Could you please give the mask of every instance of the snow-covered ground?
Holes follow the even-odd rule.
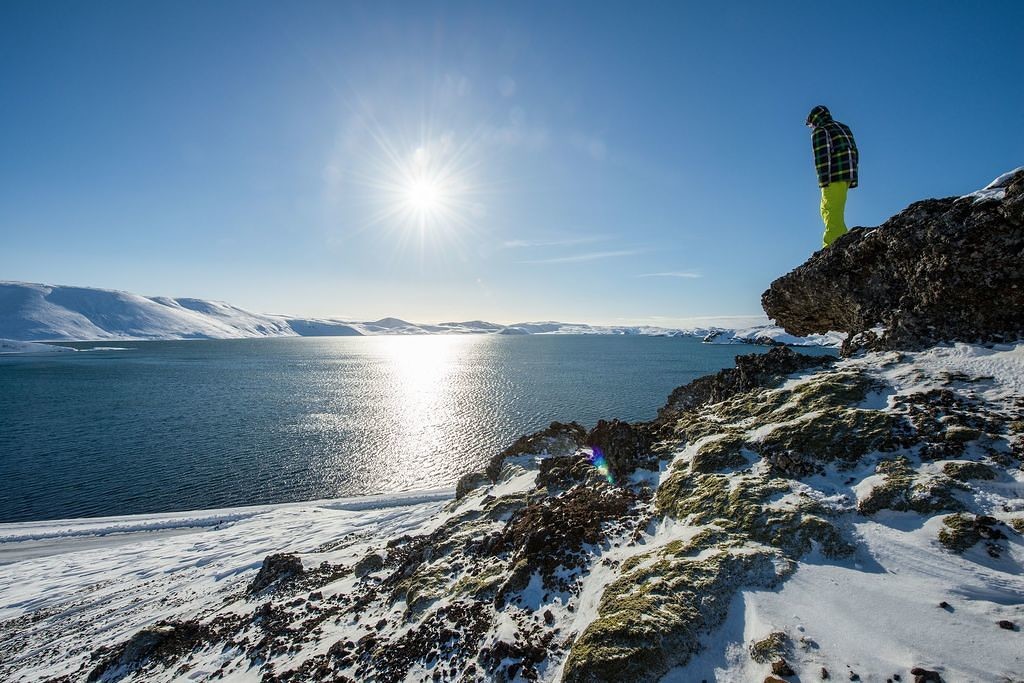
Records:
[[[672,328],[653,326],[616,326],[548,321],[503,325],[480,320],[432,324],[414,323],[396,318],[384,318],[374,321],[354,321],[335,318],[312,318],[254,313],[226,303],[192,298],[147,297],[117,290],[0,281],[0,337],[23,341],[55,341],[219,339],[263,337],[456,334],[584,334],[674,336],[682,335],[703,337],[716,333],[716,343],[749,343],[763,337],[784,344],[838,346],[843,338],[833,334],[802,338],[787,335],[779,328],[767,325],[736,330],[724,328]]]
[[[125,639],[147,624],[203,613],[223,606],[239,588],[250,581],[266,555],[285,551],[350,562],[362,556],[370,545],[430,527],[443,504],[452,498],[452,490],[444,490],[244,508],[0,525],[0,638],[20,645],[0,655],[0,680],[36,681],[77,671],[93,648]],[[320,546],[346,538],[356,539],[329,554],[317,553]],[[30,614],[44,618],[11,622]],[[50,656],[59,651],[57,662]]]

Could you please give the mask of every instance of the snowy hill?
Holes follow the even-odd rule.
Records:
[[[287,336],[296,334],[283,318],[255,314],[226,304],[193,299],[149,298],[121,291],[13,282],[0,282],[0,337],[28,341],[72,340],[232,338],[262,336]]]
[[[830,332],[823,334],[812,334],[805,337],[800,337],[787,333],[782,327],[773,325],[763,325],[738,329],[725,329],[709,331],[704,338],[704,342],[718,344],[748,344],[806,346],[821,346],[839,348],[847,335],[835,332]]]
[[[548,321],[520,323],[508,326],[479,320],[433,324],[415,323],[392,317],[366,322],[327,318],[310,318],[254,313],[226,303],[192,298],[147,297],[122,291],[16,282],[0,282],[0,338],[22,341],[64,341],[183,339],[219,339],[261,337],[453,334],[586,334],[666,336],[687,335],[704,337],[712,332],[720,332],[714,343],[782,343],[798,345],[838,346],[843,340],[832,335],[819,335],[806,339],[785,335],[777,328],[762,326],[741,331],[703,328],[685,330],[648,326],[606,326]]]

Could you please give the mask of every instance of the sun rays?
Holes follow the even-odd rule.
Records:
[[[430,254],[436,260],[463,255],[463,245],[478,226],[485,212],[478,175],[479,140],[475,134],[460,136],[447,129],[437,133],[432,125],[421,124],[415,136],[393,128],[385,129],[372,113],[362,112],[357,118],[355,142],[346,155],[340,173],[344,188],[343,196],[346,205],[355,209],[360,219],[356,225],[344,228],[379,232],[385,249],[393,251],[395,257],[414,249],[422,264]]]

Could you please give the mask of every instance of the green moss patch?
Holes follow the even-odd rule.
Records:
[[[946,517],[943,521],[943,528],[939,531],[938,540],[947,549],[956,553],[962,553],[969,549],[984,539],[989,556],[998,557],[1004,548],[997,541],[1007,538],[1001,529],[1002,523],[990,516],[980,515],[974,515],[967,513],[957,513]]]
[[[742,452],[745,442],[743,438],[735,434],[711,440],[701,445],[692,459],[690,465],[692,471],[706,473],[747,466],[749,462],[747,458]]]
[[[885,479],[884,483],[877,485],[863,498],[858,502],[858,511],[866,515],[872,515],[883,509],[899,511],[912,511],[924,514],[942,511],[960,511],[964,509],[963,504],[953,496],[952,491],[959,486],[947,477],[919,477],[906,458],[900,457],[894,459],[880,461],[876,467],[876,473],[884,475]]]
[[[810,418],[783,425],[771,431],[756,449],[765,455],[789,452],[800,453],[822,463],[837,461],[853,464],[872,451],[889,448],[893,419],[883,411],[839,408],[814,413]]]
[[[986,464],[974,462],[950,462],[943,465],[943,473],[953,479],[964,482],[971,480],[992,480],[996,478],[996,474],[995,470]]]
[[[782,658],[788,653],[791,648],[792,643],[787,634],[781,631],[774,631],[764,638],[754,642],[749,649],[750,655],[753,660],[759,663],[765,664]]]
[[[702,632],[717,627],[725,619],[730,601],[738,588],[744,585],[772,586],[780,580],[771,552],[736,553],[721,552],[703,560],[655,557],[632,571],[624,573],[605,590],[598,609],[598,617],[574,642],[565,666],[563,681],[575,682],[590,681],[658,681],[670,667],[685,663],[700,647],[699,637]]]

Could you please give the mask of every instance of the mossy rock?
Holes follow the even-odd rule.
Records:
[[[451,589],[452,594],[472,598],[478,600],[491,600],[497,592],[504,578],[506,567],[505,563],[495,562],[482,570],[465,574],[455,582]]]
[[[623,574],[606,588],[598,608],[598,616],[573,644],[566,663],[562,681],[572,682],[593,681],[658,681],[671,666],[683,665],[700,647],[700,634],[718,627],[724,620],[730,603],[739,587],[754,585],[764,587],[776,585],[780,578],[771,552],[736,554],[721,552],[705,559],[658,559],[644,563],[640,568]]]
[[[1024,534],[1024,517],[1016,517],[1010,519],[1008,523],[1015,531],[1021,534]]]
[[[471,491],[485,484],[490,483],[490,480],[485,472],[471,472],[462,476],[457,482],[455,498],[456,501],[460,500]]]
[[[733,422],[761,418],[774,413],[782,409],[792,401],[792,392],[779,389],[763,389],[741,394],[711,408],[712,414],[718,419],[728,422]]]
[[[982,431],[974,428],[957,425],[952,425],[945,430],[945,439],[950,442],[964,444],[982,437]]]
[[[718,416],[714,411],[709,411],[697,414],[686,414],[673,424],[672,430],[676,437],[682,441],[689,443],[695,443],[699,440],[724,434],[732,434],[741,435],[742,431],[733,429],[731,425]]]
[[[742,467],[750,464],[747,458],[742,452],[745,442],[741,436],[733,435],[727,435],[722,438],[713,438],[700,446],[690,462],[691,471],[706,473]]]
[[[975,527],[973,515],[959,513],[950,515],[943,520],[944,527],[939,531],[938,538],[940,543],[947,549],[956,553],[962,553],[980,541],[981,537]]]
[[[858,502],[858,512],[867,515],[872,515],[884,509],[899,511],[912,511],[925,514],[943,511],[952,512],[963,511],[964,504],[954,497],[952,491],[959,486],[954,481],[944,477],[935,477],[923,478],[918,476],[905,457],[880,461],[876,467],[876,473],[886,476],[884,483],[877,485],[863,498]]]
[[[751,658],[756,662],[764,664],[783,658],[788,653],[791,648],[792,643],[789,637],[785,632],[779,631],[774,631],[764,638],[754,642],[749,649]]]
[[[411,576],[397,584],[392,592],[392,602],[404,598],[407,606],[405,615],[410,619],[420,614],[427,608],[439,599],[449,593],[448,588],[451,581],[444,567],[432,567],[425,569],[421,569]]]
[[[707,472],[742,466],[739,451],[746,433],[768,423],[781,423],[757,443],[747,443],[746,447],[768,457],[775,457],[782,464],[777,468],[781,474],[798,478],[819,470],[823,464],[835,461],[855,462],[873,450],[893,450],[895,442],[892,432],[897,420],[884,411],[855,408],[876,385],[876,381],[858,372],[831,372],[808,379],[790,389],[757,390],[734,396],[721,403],[708,406],[698,414],[688,413],[679,418],[675,426],[676,435],[692,443],[702,439],[720,437],[702,446],[693,460],[694,471]],[[800,467],[788,467],[784,464],[798,461]]]
[[[794,400],[798,403],[801,410],[820,410],[838,406],[850,406],[864,401],[871,390],[878,387],[877,381],[862,373],[849,371],[825,373],[798,385],[793,390]]]
[[[770,432],[756,448],[763,454],[793,452],[803,454],[823,463],[836,461],[854,463],[872,451],[889,449],[894,420],[883,411],[841,408],[837,407],[811,414],[809,418],[781,425]]]
[[[958,461],[944,464],[943,469],[943,473],[955,480],[965,482],[971,480],[992,480],[996,478],[996,473],[993,468],[983,463]]]
[[[967,513],[957,513],[946,517],[943,521],[943,528],[939,531],[938,540],[944,547],[953,552],[961,554],[983,540],[988,542],[990,555],[997,557],[1002,548],[994,542],[1007,537],[1000,528],[1001,524],[998,520],[992,517],[983,515],[974,515]]]
[[[818,507],[809,500],[806,506],[795,509],[774,509],[766,506],[774,495],[789,493],[792,487],[784,479],[766,479],[759,477],[746,477],[735,481],[726,474],[691,474],[678,469],[658,488],[655,505],[658,512],[698,525],[713,525],[739,539],[750,539],[784,550],[788,556],[799,557],[811,550],[814,542],[820,543],[823,553],[830,557],[846,556],[852,551],[852,546],[843,539],[841,533],[828,521],[814,514]]]

